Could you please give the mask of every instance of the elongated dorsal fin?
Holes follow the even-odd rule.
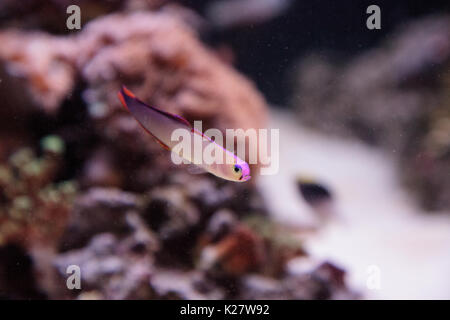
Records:
[[[128,108],[127,104],[133,100],[143,105],[148,108],[153,110],[178,122],[183,125],[192,128],[191,124],[183,117],[159,109],[155,107],[149,105],[139,99],[129,90],[124,86],[122,86],[122,88],[120,92],[119,93],[119,98],[126,109],[128,110]]]
[[[214,142],[210,137],[206,135],[202,132],[197,130],[194,128],[192,128],[191,131],[192,133],[200,135],[201,137],[206,139],[210,141],[210,142]]]
[[[176,116],[171,114],[152,107],[146,104],[135,97],[135,95],[124,86],[123,86],[121,91],[118,94],[119,99],[126,110],[130,112],[127,101],[131,103],[137,103],[153,110],[171,118],[175,117],[175,121],[182,121],[183,125],[188,125],[190,128],[190,125],[185,119],[180,117],[183,120],[181,120]],[[163,148],[170,151],[170,148],[153,134],[144,126],[142,125],[140,121],[137,121],[140,126]]]

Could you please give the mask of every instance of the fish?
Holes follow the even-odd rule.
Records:
[[[223,147],[201,132],[192,127],[190,123],[184,118],[178,115],[170,113],[155,107],[149,105],[140,100],[129,90],[123,85],[121,89],[118,93],[118,97],[124,107],[135,119],[146,132],[159,144],[165,149],[175,153],[180,157],[193,165],[198,167],[202,170],[210,173],[225,180],[237,182],[244,182],[251,179],[250,168],[247,162],[241,159],[236,155]],[[181,128],[187,129],[191,137],[191,141],[201,138],[202,150],[208,148],[216,153],[224,156],[223,161],[217,161],[210,163],[198,159],[198,155],[193,152],[183,152],[175,147],[180,143],[171,139],[173,131]]]

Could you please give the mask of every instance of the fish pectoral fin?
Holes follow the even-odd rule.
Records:
[[[194,164],[188,163],[190,164],[186,164],[187,171],[191,174],[195,174],[194,175],[207,173],[207,171],[201,167]]]

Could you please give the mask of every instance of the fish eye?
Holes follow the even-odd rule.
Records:
[[[239,165],[235,165],[234,167],[234,171],[237,173],[239,173],[242,169]]]

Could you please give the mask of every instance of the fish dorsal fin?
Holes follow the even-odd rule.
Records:
[[[151,108],[154,110],[161,111],[154,108],[153,108],[144,103],[136,98],[133,93],[123,86],[121,91],[118,93],[118,97],[122,104],[124,108],[128,111],[130,111],[128,107],[126,99],[132,99],[149,108]],[[167,150],[171,149],[159,139],[146,128],[138,121],[137,122],[154,140],[162,147]]]
[[[169,151],[171,150],[169,146],[168,146],[159,139],[154,135],[147,129],[138,121],[137,122],[141,128],[142,128],[157,142],[160,146]]]
[[[160,140],[153,135],[152,135],[153,137],[160,146],[169,151],[170,151],[170,148]]]
[[[190,128],[192,128],[191,124],[183,117],[180,116],[166,111],[161,110],[155,107],[149,105],[139,99],[129,90],[124,86],[122,86],[122,88],[119,94],[119,98],[126,109],[128,110],[127,103],[127,99],[135,100],[136,101],[148,108],[161,114]]]
[[[211,138],[200,131],[199,131],[194,128],[192,128],[191,131],[192,133],[200,135],[201,137],[206,139],[210,141],[210,142],[214,142]]]

